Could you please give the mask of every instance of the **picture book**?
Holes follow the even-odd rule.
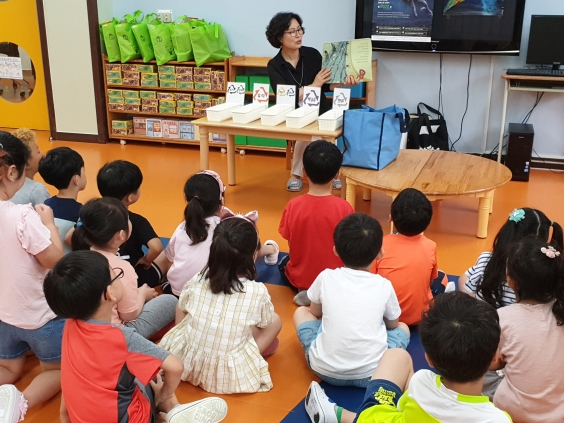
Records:
[[[332,71],[330,83],[344,83],[347,76],[352,75],[357,82],[363,82],[372,81],[372,46],[370,37],[365,39],[357,39],[349,41],[327,43],[323,45],[322,59],[323,57],[322,68],[327,68]]]

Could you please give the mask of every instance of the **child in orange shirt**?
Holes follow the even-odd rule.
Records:
[[[372,271],[391,281],[397,296],[402,313],[401,317],[402,321],[409,325],[418,324],[421,320],[422,312],[429,308],[429,302],[435,294],[444,292],[447,279],[443,272],[438,272],[437,263],[436,243],[425,237],[422,233],[429,225],[432,215],[432,205],[422,192],[412,188],[408,188],[400,192],[392,203],[391,210],[391,219],[399,233],[386,235],[383,240],[384,257],[373,264]]]

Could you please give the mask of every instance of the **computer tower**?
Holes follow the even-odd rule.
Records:
[[[534,137],[534,130],[532,124],[524,124],[510,123],[509,128],[508,145],[505,165],[512,171],[512,181],[529,181],[530,170]]]

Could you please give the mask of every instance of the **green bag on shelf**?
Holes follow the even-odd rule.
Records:
[[[133,23],[131,27],[141,55],[144,62],[146,63],[155,58],[153,46],[151,41],[147,23],[156,18],[156,14],[147,14],[142,21]]]
[[[136,23],[142,14],[142,12],[138,10],[133,15],[127,14],[122,21],[115,25],[116,33],[120,50],[122,64],[129,61],[129,60],[142,58],[132,30],[132,24]]]
[[[227,58],[231,57],[231,54],[226,35],[221,25],[214,23],[207,23],[203,21],[195,20],[190,21],[191,27],[189,32],[196,64],[200,66],[206,63],[218,61],[222,61]]]
[[[185,15],[178,18],[173,24],[171,28],[171,36],[174,49],[177,59],[177,61],[182,62],[193,60],[194,58],[189,32],[191,25],[187,20],[187,16]]]
[[[173,25],[167,25],[156,19],[154,19],[147,24],[149,32],[155,55],[157,65],[162,65],[176,59],[170,32],[170,27]]]
[[[114,20],[100,24],[100,30],[104,43],[108,60],[110,63],[119,61],[121,57],[120,52],[119,46],[116,34],[115,25],[119,22],[117,18],[112,19]]]

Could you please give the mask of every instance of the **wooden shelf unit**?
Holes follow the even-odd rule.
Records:
[[[191,145],[200,145],[197,129],[195,126],[194,140],[167,138],[149,137],[135,134],[129,135],[116,135],[112,134],[112,120],[131,118],[138,116],[145,116],[168,119],[191,120],[200,118],[201,116],[174,114],[153,113],[147,112],[114,111],[108,110],[108,89],[119,89],[141,91],[172,92],[196,94],[216,94],[216,96],[224,96],[229,78],[228,59],[224,61],[207,63],[201,67],[210,67],[216,70],[225,72],[225,86],[223,91],[215,90],[207,90],[137,86],[131,86],[112,84],[108,84],[104,73],[104,91],[108,124],[108,138],[112,140],[126,140],[149,142],[169,143]],[[196,62],[183,62],[171,61],[165,65],[188,66],[197,67]],[[153,60],[146,63],[141,60],[138,59],[127,62],[127,64],[137,64],[156,65],[156,61]],[[102,55],[102,67],[105,74],[106,69],[105,65],[109,63],[106,55]],[[223,147],[227,144],[223,142],[210,141],[210,146]]]

